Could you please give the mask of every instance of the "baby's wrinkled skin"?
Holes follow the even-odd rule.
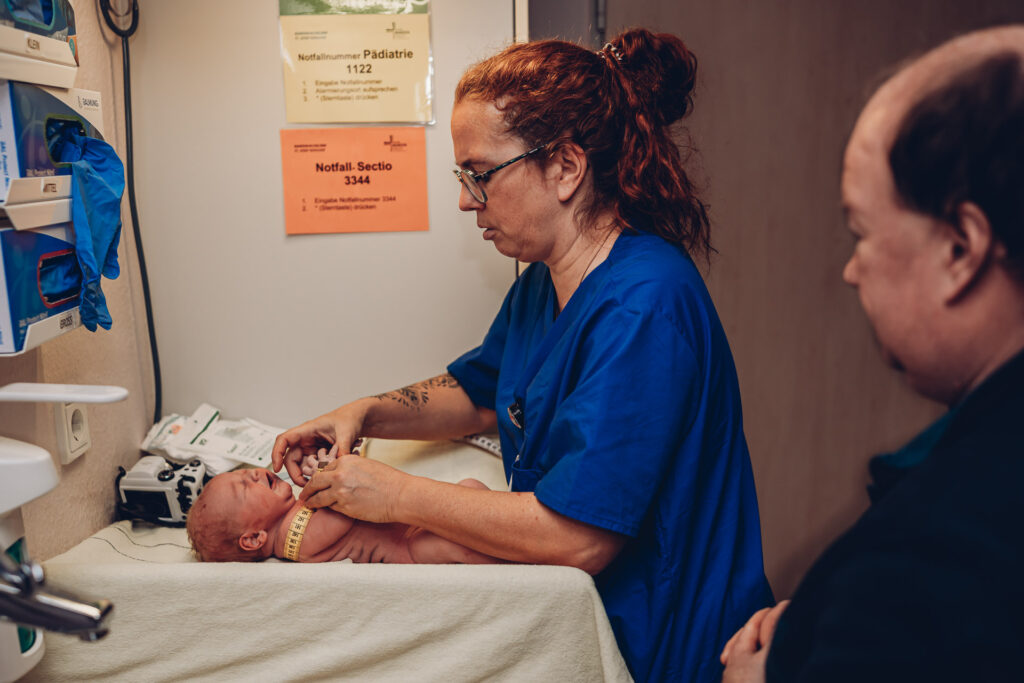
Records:
[[[207,483],[188,515],[187,532],[197,557],[203,561],[259,561],[271,556],[283,559],[286,535],[297,512],[303,508],[303,503],[296,499],[291,485],[269,470],[261,468],[236,470],[216,476]],[[503,561],[452,542],[423,529],[403,524],[379,524],[355,520],[329,508],[320,508],[313,511],[306,527],[299,551],[299,562],[323,562],[349,560],[360,563],[370,562],[446,564],[451,563],[483,564]],[[473,488],[487,488],[481,482],[469,478],[458,483]]]

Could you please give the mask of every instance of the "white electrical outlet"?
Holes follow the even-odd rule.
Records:
[[[62,464],[68,464],[88,450],[91,445],[91,440],[85,403],[57,403],[54,407],[59,457]]]

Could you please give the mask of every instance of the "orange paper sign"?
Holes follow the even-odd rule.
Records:
[[[426,174],[425,133],[421,127],[298,129],[280,130],[286,233],[293,234],[428,230],[429,225]]]

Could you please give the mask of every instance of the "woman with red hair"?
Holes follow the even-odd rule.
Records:
[[[346,455],[356,437],[447,438],[498,428],[510,491],[474,490],[415,477],[355,456],[343,455],[311,479],[302,494],[309,506],[329,506],[354,518],[413,524],[486,554],[518,562],[575,566],[593,574],[623,655],[636,680],[717,681],[722,673],[717,653],[748,614],[773,600],[763,572],[758,511],[742,421],[736,372],[725,335],[693,258],[706,259],[710,248],[708,216],[688,177],[670,128],[691,110],[697,60],[677,37],[639,29],[627,31],[596,52],[559,40],[514,45],[469,69],[458,84],[451,124],[462,210],[475,212],[482,237],[506,255],[531,264],[514,283],[482,344],[454,361],[445,374],[397,391],[355,401],[282,434],[274,447],[274,464],[299,477],[304,456],[329,442]]]

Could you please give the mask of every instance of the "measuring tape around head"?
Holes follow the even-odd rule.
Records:
[[[295,515],[289,527],[285,541],[284,548],[284,554],[286,559],[293,561],[299,561],[299,551],[307,525],[314,511],[313,509],[304,506]]]

